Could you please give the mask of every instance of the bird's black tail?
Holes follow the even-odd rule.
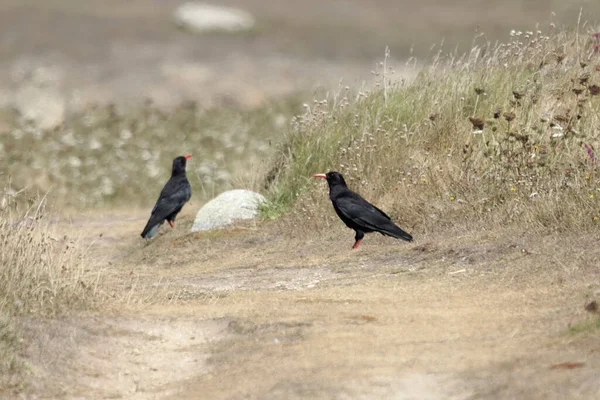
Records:
[[[406,232],[402,229],[390,221],[390,224],[389,224],[383,228],[380,232],[385,235],[393,237],[398,239],[402,239],[408,241],[412,241],[413,239],[412,235]]]
[[[148,222],[141,234],[141,237],[144,238],[149,239],[156,235],[157,232],[159,227],[161,226],[164,221],[159,223],[158,223],[151,218]]]

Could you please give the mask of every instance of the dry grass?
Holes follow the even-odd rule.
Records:
[[[31,199],[27,207],[19,207],[13,198],[8,197],[5,190],[0,197],[3,201],[0,210],[0,393],[13,387],[21,385],[21,375],[27,368],[20,356],[23,344],[18,325],[19,318],[26,315],[41,316],[54,316],[70,310],[81,309],[90,305],[93,301],[99,277],[85,269],[83,254],[74,241],[65,236],[60,238],[54,237],[47,218],[45,197]]]
[[[2,247],[0,254],[1,274],[0,311],[12,314],[24,314],[31,313],[54,314],[61,311],[63,307],[70,309],[85,301],[91,291],[95,290],[96,284],[86,273],[81,250],[72,239],[65,237],[60,238],[54,237],[46,219],[45,198],[32,200],[31,206],[23,212],[12,210],[10,206],[0,212],[0,240]]]
[[[301,225],[312,230],[327,226],[333,217],[322,183],[311,180],[311,173],[338,170],[346,176],[351,187],[391,212],[403,225],[419,233],[469,227],[484,229],[491,226],[516,224],[522,227],[558,230],[594,228],[598,222],[599,181],[595,151],[600,145],[598,133],[600,66],[597,38],[589,30],[585,33],[553,32],[514,32],[511,43],[493,45],[477,37],[471,51],[463,56],[438,54],[431,65],[410,82],[390,83],[391,68],[377,71],[380,85],[370,92],[360,92],[353,99],[345,87],[337,95],[306,106],[306,113],[294,119],[293,128],[275,163],[271,176],[272,209],[281,210],[295,203],[293,223],[308,220]]]

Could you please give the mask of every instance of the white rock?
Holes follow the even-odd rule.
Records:
[[[236,32],[249,30],[254,27],[255,21],[252,15],[242,10],[233,8],[217,6],[198,2],[189,2],[183,4],[176,9],[174,13],[174,20],[177,25],[192,32],[202,34],[202,33],[219,31],[230,32]]]
[[[251,219],[257,216],[260,206],[266,199],[258,193],[247,190],[238,189],[224,192],[204,205],[198,212],[192,227],[192,232],[208,230],[225,226],[230,224],[237,220]]]

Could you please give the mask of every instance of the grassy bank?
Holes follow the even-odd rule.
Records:
[[[405,226],[417,232],[470,227],[484,229],[500,224],[518,224],[525,227],[549,229],[587,229],[598,225],[599,182],[595,150],[599,148],[600,74],[599,37],[589,30],[585,33],[553,32],[513,32],[511,43],[493,45],[477,37],[471,51],[463,56],[437,54],[430,67],[422,71],[414,81],[391,85],[386,80],[391,71],[380,70],[377,90],[350,98],[345,90],[330,98],[306,106],[306,113],[294,119],[293,127],[275,162],[269,178],[271,205],[267,211],[274,214],[293,206],[292,220],[298,222],[310,217],[307,227],[317,229],[329,224],[320,222],[335,218],[322,185],[310,178],[312,173],[338,170],[344,174],[351,187],[386,209]]]

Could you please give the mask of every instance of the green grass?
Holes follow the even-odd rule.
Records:
[[[383,87],[382,82],[370,92],[351,99],[344,91],[314,104],[292,122],[293,126],[273,163],[269,188],[270,212],[290,209],[301,218],[309,214],[314,222],[332,218],[321,183],[311,178],[312,173],[336,170],[343,173],[351,187],[388,210],[405,225],[423,231],[460,227],[515,224],[546,229],[592,228],[597,225],[600,181],[584,145],[600,149],[600,137],[596,129],[600,120],[600,100],[593,87],[600,84],[600,60],[592,48],[595,42],[589,33],[556,32],[549,34],[523,32],[510,43],[497,45],[476,41],[471,52],[461,57],[441,54],[411,82]],[[477,128],[470,118],[480,119],[485,128]],[[328,225],[316,223],[311,228]],[[589,73],[581,84],[580,77]]]
[[[573,325],[568,328],[568,334],[579,334],[588,332],[592,332],[600,328],[600,317],[596,316],[593,318],[589,318],[579,322]]]

